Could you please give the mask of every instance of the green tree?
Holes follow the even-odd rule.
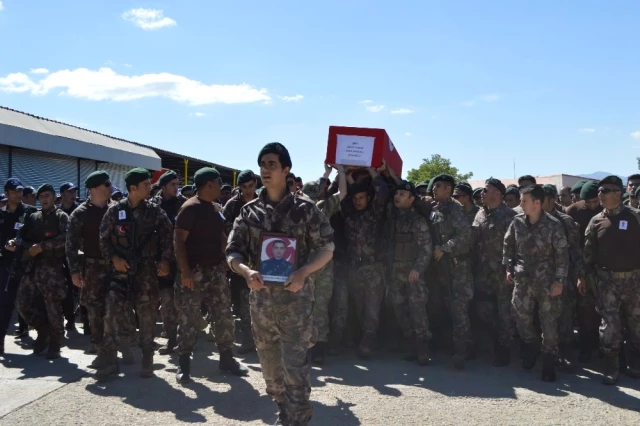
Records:
[[[409,170],[407,177],[407,180],[416,183],[427,182],[432,178],[440,174],[448,174],[455,177],[456,181],[459,182],[466,181],[472,177],[473,173],[460,174],[458,169],[452,166],[450,160],[442,157],[438,154],[434,154],[428,159],[424,158],[421,165],[417,168]]]

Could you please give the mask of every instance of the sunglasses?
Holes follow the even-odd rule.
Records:
[[[615,192],[620,192],[622,191],[618,189],[604,188],[599,188],[598,191],[598,193],[607,194]]]

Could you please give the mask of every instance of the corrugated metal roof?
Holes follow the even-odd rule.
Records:
[[[35,149],[48,152],[126,165],[134,167],[138,166],[156,170],[161,168],[161,159],[153,149],[139,144],[70,125],[51,120],[0,106],[0,143],[25,148]],[[25,137],[24,133],[18,130],[30,132],[33,138]],[[79,147],[78,142],[85,145]]]

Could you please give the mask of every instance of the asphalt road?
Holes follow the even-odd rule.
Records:
[[[606,387],[600,384],[599,361],[573,375],[559,373],[557,382],[549,384],[540,381],[540,365],[532,372],[523,372],[515,360],[509,368],[492,368],[490,354],[486,354],[469,363],[466,372],[453,371],[446,354],[436,354],[431,366],[423,367],[404,361],[398,354],[380,353],[372,361],[362,361],[350,354],[330,359],[324,367],[313,369],[312,397],[315,412],[311,424],[338,426],[365,425],[389,425],[562,424],[640,425],[640,381],[622,375],[618,387]],[[219,425],[272,424],[275,420],[276,406],[265,393],[259,364],[255,352],[243,360],[251,367],[251,374],[243,379],[219,373],[214,345],[204,333],[200,333],[192,367],[194,382],[183,387],[175,382],[177,356],[155,356],[156,378],[144,379],[138,378],[139,364],[121,367],[120,377],[105,384],[97,384],[87,366],[94,357],[84,354],[89,339],[76,333],[68,337],[60,359],[53,361],[31,355],[28,346],[36,335],[32,331],[30,338],[19,341],[7,338],[6,353],[0,367],[0,422],[4,425],[56,425],[85,424],[90,425],[208,423]],[[142,357],[138,350],[137,361]]]

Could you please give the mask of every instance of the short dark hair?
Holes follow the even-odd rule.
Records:
[[[302,178],[301,177],[297,177],[295,178],[296,182],[300,182],[300,183],[302,182]]]
[[[640,180],[640,174],[634,174],[630,176],[626,179],[630,180],[634,179],[636,180]]]
[[[261,160],[264,155],[273,154],[278,155],[280,164],[282,168],[292,168],[292,163],[291,158],[289,153],[285,146],[278,142],[273,142],[265,145],[259,153],[258,160],[258,165],[260,165]]]
[[[545,191],[541,185],[536,184],[534,185],[528,186],[520,190],[521,196],[528,194],[531,196],[534,201],[537,200],[543,203],[545,199]]]
[[[522,181],[532,181],[534,185],[538,183],[537,182],[535,178],[533,176],[529,175],[524,175],[518,178],[518,185],[520,185]]]
[[[286,244],[283,240],[277,239],[279,240],[275,240],[273,243],[274,247],[276,245],[274,244],[281,243],[286,249]]]
[[[292,179],[296,180],[296,178],[295,174],[291,173],[288,174],[286,179]]]

